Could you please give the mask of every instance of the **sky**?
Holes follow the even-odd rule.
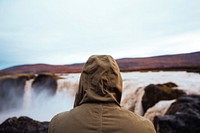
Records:
[[[67,64],[85,62],[92,54],[107,54],[112,55],[115,59],[129,57],[144,57],[171,54],[188,53],[198,51],[200,51],[200,0],[141,0],[0,0],[0,69],[2,69],[16,65],[41,63],[52,64]]]

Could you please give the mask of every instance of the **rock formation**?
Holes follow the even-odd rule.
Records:
[[[57,80],[55,75],[49,74],[39,74],[34,80],[32,84],[33,91],[37,94],[41,93],[42,92],[46,91],[48,94],[53,95],[56,93],[57,87]]]
[[[18,117],[20,118],[12,117],[14,118],[10,118],[3,122],[0,126],[0,132],[3,133],[46,133],[48,132],[48,128],[49,122],[42,122],[36,121],[28,117]]]
[[[178,86],[175,83],[169,82],[164,84],[160,84],[154,85],[156,84],[151,84],[145,87],[144,90],[145,92],[142,98],[142,104],[144,112],[144,114],[147,110],[149,108],[153,106],[158,102],[161,100],[170,100],[175,99],[185,94],[185,92],[181,90],[175,89],[174,88]]]
[[[158,133],[200,133],[200,96],[190,95],[185,95],[177,99],[177,101],[172,104],[166,113],[165,116],[159,116],[154,118],[154,124]]]

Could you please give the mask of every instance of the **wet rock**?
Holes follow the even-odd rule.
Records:
[[[39,74],[35,79],[32,84],[33,91],[37,94],[41,94],[39,93],[46,91],[48,94],[53,95],[56,93],[57,85],[57,81],[56,76],[55,76],[51,74]]]
[[[181,90],[175,89],[174,88],[178,86],[174,83],[170,82],[162,84],[160,84],[154,85],[156,84],[151,84],[145,87],[144,90],[145,92],[142,98],[142,104],[144,112],[144,114],[147,110],[149,108],[153,106],[158,102],[161,100],[170,100],[175,99],[185,94],[185,92]]]
[[[46,133],[48,132],[48,128],[49,122],[42,122],[36,121],[28,117],[23,117],[15,118],[17,117],[14,117],[10,118],[4,121],[0,126],[0,132],[3,133]]]
[[[198,95],[186,95],[184,96],[183,96],[179,98],[178,98],[176,102],[172,104],[166,113],[166,115],[173,115],[178,112],[182,112],[190,114],[192,114],[196,115],[200,117],[200,96]]]
[[[24,91],[24,87],[26,82],[30,77],[26,75],[8,75],[10,76],[5,76],[0,78],[0,111],[16,108],[21,106],[23,101]]]
[[[166,113],[166,115],[164,116],[159,116],[154,118],[154,124],[158,133],[200,133],[200,96],[189,95],[185,95],[177,99],[177,101],[172,104]]]

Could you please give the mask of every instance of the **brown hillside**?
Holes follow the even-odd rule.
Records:
[[[129,58],[117,59],[117,62],[122,72],[131,71],[146,71],[153,70],[157,71],[161,70],[166,71],[166,70],[175,71],[187,71],[200,72],[200,52],[197,52],[193,53],[184,54],[170,55],[160,56],[141,58]],[[56,65],[40,64],[28,65],[16,66],[5,69],[0,71],[0,72],[5,73],[29,73],[33,74],[38,73],[77,73],[81,72],[81,70],[84,64],[80,63],[81,64],[63,65]]]

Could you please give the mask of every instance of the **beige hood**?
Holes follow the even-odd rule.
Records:
[[[77,93],[75,98],[74,107],[78,106],[85,103],[115,103],[119,105],[120,105],[121,96],[122,92],[122,80],[119,68],[116,62],[111,56],[107,55],[92,55],[88,60],[84,66],[81,75],[79,85],[79,89]]]

